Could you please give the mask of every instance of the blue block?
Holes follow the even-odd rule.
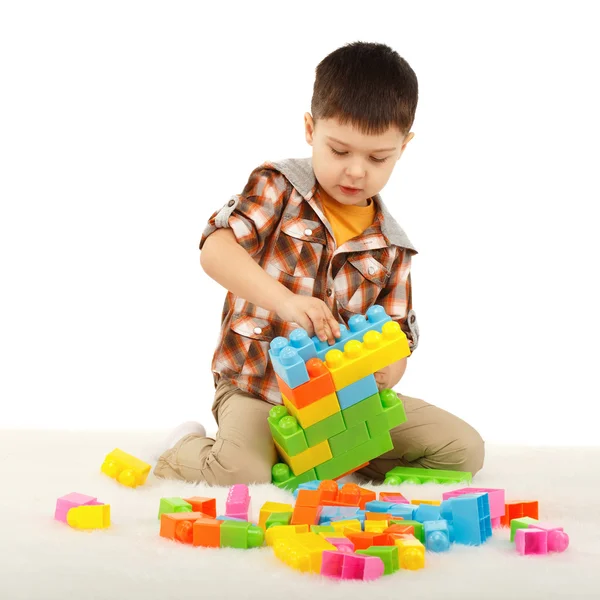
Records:
[[[313,481],[302,483],[298,485],[298,487],[294,490],[293,494],[294,498],[298,498],[297,497],[299,490],[303,489],[314,490],[318,490],[319,486],[321,482],[320,480],[313,480]]]
[[[299,328],[291,332],[289,338],[289,345],[296,349],[301,358],[306,362],[312,358],[317,357],[317,352],[313,342],[306,330]]]
[[[463,495],[450,499],[453,519],[452,523],[454,532],[454,538],[457,543],[472,545],[479,545],[485,542],[492,535],[491,522],[489,507],[489,497],[487,493],[479,493],[473,494]]]
[[[450,546],[450,535],[447,521],[442,520],[423,521],[424,530],[425,546],[427,550],[435,552],[440,552],[449,550]]]
[[[443,500],[440,505],[440,514],[441,518],[451,522],[453,518],[452,509],[452,505],[451,498],[447,500]]]
[[[372,374],[355,382],[348,386],[336,391],[339,403],[342,410],[347,408],[379,392],[377,384],[374,375]]]
[[[298,353],[296,349],[289,345],[287,339],[283,337],[276,337],[270,344],[269,354],[274,370],[281,379],[292,389],[297,387],[309,381],[309,377],[305,362]]]
[[[432,521],[439,520],[441,516],[440,506],[435,505],[423,504],[419,504],[414,514],[414,520],[418,521],[422,523],[425,521]]]
[[[365,509],[369,512],[388,513],[390,508],[394,506],[394,503],[380,501],[374,500],[375,501],[370,501],[365,504]]]
[[[366,311],[366,317],[361,315],[353,315],[348,322],[348,329],[344,324],[340,324],[340,330],[341,336],[335,344],[330,346],[327,341],[322,342],[314,335],[312,341],[316,349],[318,358],[325,361],[325,356],[330,350],[337,349],[343,351],[346,343],[352,340],[357,340],[362,342],[364,335],[367,331],[375,330],[381,333],[382,328],[384,323],[391,320],[382,306],[377,305],[373,305]]]
[[[357,518],[358,507],[323,506],[322,509],[319,522],[319,525],[331,523],[329,522],[333,521],[348,520]]]
[[[388,511],[393,517],[402,518],[406,520],[417,520],[413,518],[416,511],[417,506],[409,504],[403,503],[394,503]]]

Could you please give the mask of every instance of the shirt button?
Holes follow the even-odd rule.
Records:
[[[327,296],[330,297],[332,296],[333,292],[331,288],[328,288],[326,292]]]
[[[372,266],[368,268],[368,272],[371,276],[372,275],[375,273],[375,268]]]
[[[305,229],[304,234],[307,236],[311,236],[313,232],[311,229]]]
[[[259,327],[255,327],[253,330],[254,334],[258,335],[262,333],[262,329]]]
[[[228,202],[228,206],[230,207],[234,206],[235,202],[235,199],[234,201],[233,199]]]

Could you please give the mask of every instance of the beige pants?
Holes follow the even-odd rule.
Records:
[[[215,440],[193,434],[185,436],[176,445],[161,456],[154,470],[158,477],[178,479],[195,482],[205,482],[211,485],[229,486],[235,483],[267,483],[271,481],[271,469],[278,459],[267,421],[267,416],[272,405],[243,392],[226,380],[221,379],[217,386],[212,411],[218,425],[218,431]],[[468,471],[474,474],[482,468],[484,457],[484,442],[476,430],[458,417],[422,400],[399,394],[405,408],[408,421],[390,431],[395,448],[372,462],[356,473],[363,479],[381,482],[387,472],[396,466],[407,466]]]

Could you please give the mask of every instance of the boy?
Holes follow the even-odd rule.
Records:
[[[201,264],[205,272],[228,290],[222,314],[222,326],[212,365],[216,390],[212,411],[219,427],[215,440],[207,437],[203,425],[187,422],[174,431],[154,470],[157,476],[222,485],[271,482],[271,467],[278,459],[266,419],[271,406],[282,402],[268,354],[269,342],[277,336],[287,336],[297,325],[331,344],[339,333],[339,322],[346,322],[354,314],[364,314],[372,304],[381,304],[407,335],[412,352],[418,345],[419,331],[412,305],[410,265],[416,251],[379,196],[411,138],[418,95],[417,79],[409,64],[385,44],[356,42],[335,50],[317,66],[310,114],[305,114],[305,137],[312,150],[312,158],[265,163],[252,172],[242,194],[234,196],[211,217],[200,241]],[[365,478],[379,482],[393,466],[403,465],[477,472],[483,465],[484,443],[478,433],[461,419],[422,400],[401,395],[408,420],[391,432],[395,448],[357,472]],[[396,387],[405,372],[406,358],[375,374],[379,389]]]

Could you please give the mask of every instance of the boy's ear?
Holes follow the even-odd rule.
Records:
[[[414,132],[411,132],[407,134],[401,147],[401,150],[398,156],[398,160],[399,160],[405,149],[407,145],[414,137]]]
[[[305,137],[308,144],[312,146],[313,141],[314,129],[314,124],[313,119],[310,113],[306,112],[304,116],[305,133]]]

